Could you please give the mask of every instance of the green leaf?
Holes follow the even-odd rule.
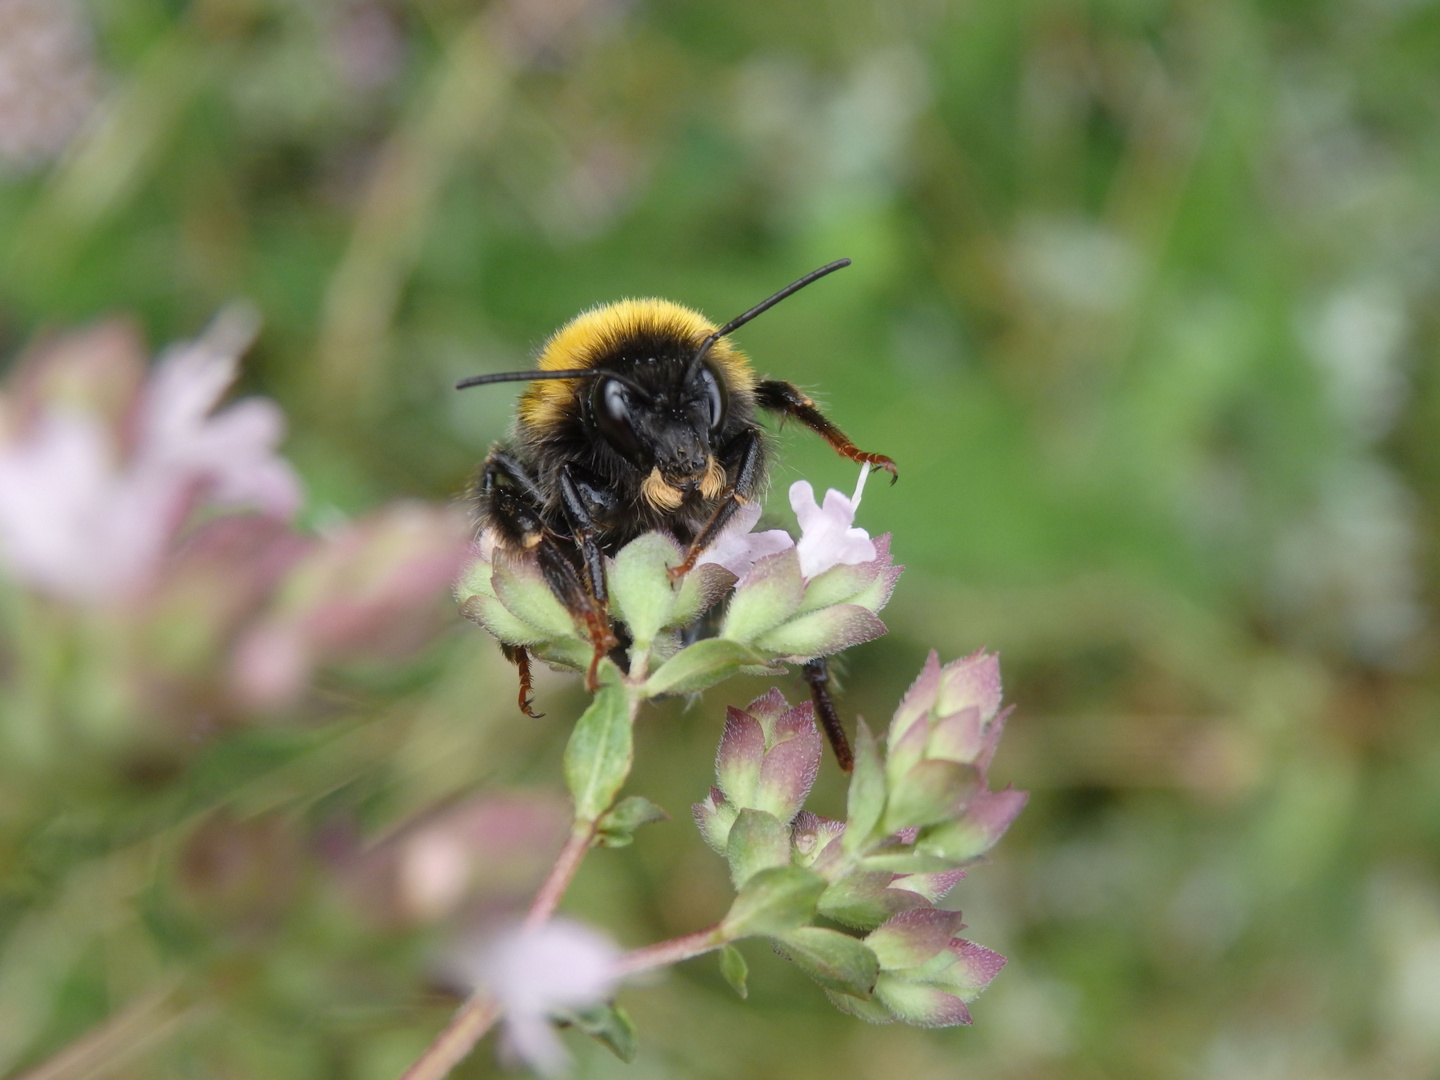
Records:
[[[609,847],[620,847],[629,845],[633,840],[634,831],[645,824],[669,819],[669,815],[660,807],[642,796],[634,795],[622,800],[601,816],[597,823],[596,841],[599,845]]]
[[[940,873],[957,868],[957,861],[926,853],[921,853],[904,849],[882,850],[861,860],[860,865],[863,870],[884,872],[904,875]]]
[[[633,1022],[624,1009],[612,1003],[605,1003],[582,1010],[572,1010],[556,1015],[563,1020],[605,1045],[621,1060],[627,1064],[633,1062],[638,1052],[637,1034]]]
[[[491,581],[493,566],[489,561],[477,558],[465,568],[455,585],[454,592],[456,601],[463,605],[471,596],[482,595],[498,600]]]
[[[874,999],[862,999],[846,994],[825,990],[826,996],[841,1011],[871,1023],[886,1024],[894,1022],[895,1018],[884,1006]]]
[[[696,692],[714,684],[737,672],[742,665],[755,663],[763,659],[745,645],[719,638],[701,640],[685,648],[667,661],[650,676],[645,685],[646,697]]]
[[[842,604],[795,617],[753,639],[756,647],[781,656],[792,656],[806,659],[829,655],[884,635],[887,631],[884,623],[870,611],[857,605]]]
[[[737,580],[735,575],[718,564],[707,563],[697,567],[685,576],[677,595],[667,625],[676,628],[688,626],[717,603],[733,586]]]
[[[848,855],[865,850],[883,814],[886,797],[885,775],[874,737],[862,719],[857,724],[854,751],[855,765],[850,781],[847,803],[847,825],[841,840],[843,849]]]
[[[618,674],[608,660],[602,663],[602,678],[609,677],[576,725],[564,754],[564,769],[567,783],[575,803],[577,819],[595,822],[611,805],[627,777],[633,760],[632,724],[625,692],[618,682]]]
[[[477,623],[499,640],[510,644],[530,646],[550,641],[550,635],[518,618],[505,608],[498,599],[478,593],[468,597],[460,606],[462,616]]]
[[[751,936],[778,936],[805,925],[813,917],[819,897],[827,886],[824,878],[812,871],[793,865],[762,870],[754,874],[741,889],[722,924],[723,936],[732,939]]]
[[[884,817],[883,831],[890,833],[912,826],[927,826],[951,819],[962,811],[966,802],[981,786],[979,772],[974,766],[941,759],[930,759],[917,763],[892,785]]]
[[[926,897],[900,887],[889,887],[894,876],[888,873],[855,872],[833,883],[821,897],[817,907],[819,913],[844,925],[865,930],[873,930],[894,915],[903,911],[930,906]]]
[[[661,533],[646,533],[619,550],[607,574],[612,607],[631,632],[636,644],[647,645],[668,622],[676,603],[676,590],[668,575],[669,566],[679,564],[683,556],[676,542]]]
[[[755,563],[743,586],[736,591],[730,602],[721,634],[725,639],[747,643],[785,622],[798,610],[803,599],[805,586],[800,572],[798,552],[793,547],[761,559]]]
[[[861,998],[869,998],[879,974],[879,962],[873,951],[863,942],[839,931],[816,927],[803,927],[778,937],[774,944],[777,952],[794,962],[813,979],[826,989]]]
[[[786,866],[790,863],[791,846],[789,830],[779,819],[765,810],[741,809],[729,832],[726,853],[734,885],[740,889],[757,872],[774,867]]]
[[[880,572],[877,561],[858,564],[839,564],[821,573],[807,582],[803,601],[798,613],[805,613],[845,602],[853,602],[853,598],[873,582]]]
[[[574,620],[551,591],[534,559],[527,553],[512,553],[497,549],[494,554],[494,572],[492,580],[497,597],[508,611],[522,621],[543,631],[546,638],[553,639],[580,636]]]
[[[725,945],[720,952],[720,966],[722,975],[742,1000],[748,997],[747,979],[748,975],[748,965],[741,953],[733,945]]]

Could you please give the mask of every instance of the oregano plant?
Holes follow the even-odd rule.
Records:
[[[474,992],[404,1080],[439,1080],[500,1020],[509,1045],[532,1069],[547,1075],[563,1071],[568,1059],[554,1025],[577,1026],[627,1060],[636,1052],[638,1034],[612,995],[626,977],[715,952],[725,979],[745,997],[748,969],[738,943],[761,938],[813,979],[837,1008],[870,1022],[944,1026],[970,1023],[968,1006],[1003,966],[1005,958],[961,936],[961,914],[941,904],[970,867],[994,845],[1026,802],[1025,792],[989,789],[986,775],[1005,723],[998,659],[982,651],[944,665],[932,651],[882,736],[858,723],[844,821],[803,809],[825,752],[810,702],[793,705],[775,688],[744,706],[727,708],[716,761],[715,781],[692,808],[700,839],[726,861],[735,895],[726,915],[714,925],[624,954],[599,931],[554,913],[589,850],[631,844],[639,827],[667,815],[640,793],[622,796],[636,752],[634,720],[649,701],[708,689],[737,674],[782,674],[788,665],[832,655],[886,633],[879,617],[903,569],[892,563],[889,535],[872,538],[853,524],[865,481],[864,468],[853,496],[830,490],[821,506],[803,480],[790,489],[802,535],[753,531],[760,509],[751,507],[678,582],[669,571],[683,560],[680,546],[662,533],[644,535],[620,550],[607,566],[612,612],[631,640],[622,666],[608,659],[598,665],[598,691],[575,725],[564,755],[564,772],[575,814],[569,835],[522,923],[492,935],[468,965]],[[589,637],[552,595],[530,554],[500,549],[483,535],[456,588],[462,612],[499,639],[555,667],[584,671],[592,658]],[[714,636],[691,640],[702,618],[719,627]]]

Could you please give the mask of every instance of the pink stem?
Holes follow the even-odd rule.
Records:
[[[403,1075],[400,1080],[442,1080],[465,1058],[498,1018],[498,1008],[490,998],[475,996],[461,1006],[450,1023]]]
[[[694,933],[660,942],[632,951],[621,958],[618,964],[618,971],[624,976],[669,965],[713,951],[728,943],[721,924],[713,926]]]
[[[595,822],[577,820],[570,835],[535,898],[524,920],[524,926],[529,930],[543,925],[553,915],[591,845],[595,830]]]

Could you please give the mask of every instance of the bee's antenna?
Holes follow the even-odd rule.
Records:
[[[620,382],[644,398],[651,398],[650,392],[634,380],[623,374],[605,368],[584,368],[560,370],[533,370],[488,374],[469,377],[454,384],[457,390],[496,383],[561,379],[585,379],[603,377]]]
[[[851,265],[851,259],[842,258],[821,267],[805,275],[740,315],[731,320],[709,335],[702,343],[693,357],[687,370],[687,382],[715,342],[742,326],[798,291],[833,272]]]
[[[565,378],[591,378],[603,373],[599,370],[593,369],[547,370],[531,370],[488,374],[469,377],[461,380],[454,385],[457,390],[494,383],[543,380]]]

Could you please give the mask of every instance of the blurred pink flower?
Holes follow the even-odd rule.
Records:
[[[100,78],[91,37],[81,7],[72,0],[0,0],[0,164],[23,168],[38,165],[58,155],[87,118],[99,98]]]
[[[419,502],[398,502],[319,541],[290,569],[270,606],[238,643],[233,662],[233,682],[243,699],[252,705],[271,709],[291,703],[304,691],[315,666],[328,661],[398,655],[421,645],[435,629],[449,586],[470,555],[469,526],[458,508],[435,508]]]
[[[34,399],[2,402],[6,413],[22,415],[8,426],[0,446],[0,560],[16,579],[39,590],[76,601],[96,603],[131,596],[150,582],[190,512],[202,503],[215,507],[253,506],[274,517],[288,518],[300,501],[300,485],[291,467],[274,452],[283,434],[283,420],[272,402],[251,399],[213,415],[211,411],[235,377],[238,357],[253,335],[253,320],[238,314],[222,314],[199,340],[163,355],[134,403],[127,423],[100,415],[61,393],[66,381],[27,374],[18,380],[21,397],[38,386]]]
[[[491,938],[467,961],[462,961],[464,972],[477,988],[494,996],[504,1019],[507,1045],[536,1072],[546,1076],[558,1076],[569,1063],[569,1055],[550,1024],[552,1015],[597,1004],[608,998],[618,980],[619,949],[603,935],[579,923],[558,918],[535,929],[514,929]]]
[[[876,549],[867,532],[852,525],[858,510],[869,469],[868,465],[862,463],[854,494],[850,498],[833,489],[827,490],[823,506],[817,505],[812,485],[807,481],[798,481],[790,488],[790,501],[803,532],[797,544],[802,576],[810,579],[837,565],[854,565],[869,562],[876,558]]]

